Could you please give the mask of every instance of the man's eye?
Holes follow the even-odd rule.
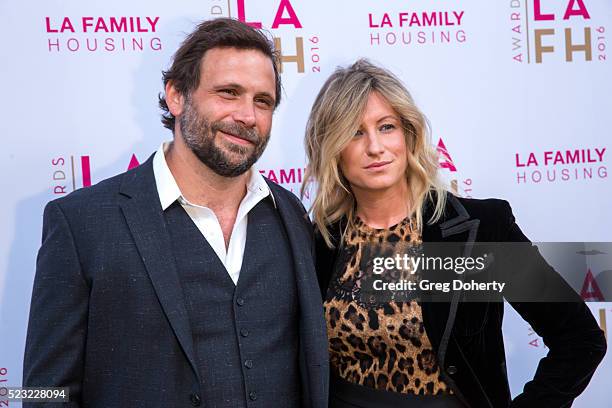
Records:
[[[266,107],[272,107],[273,103],[269,100],[265,98],[258,98],[254,101],[258,104],[263,105]]]
[[[237,94],[237,92],[235,90],[231,89],[222,89],[218,92],[233,96],[236,96]]]

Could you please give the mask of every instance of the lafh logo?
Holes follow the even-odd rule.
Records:
[[[592,1],[582,0],[512,0],[510,4],[511,10],[510,17],[512,34],[513,60],[522,63],[545,63],[551,61],[563,61],[568,62],[581,61],[590,62],[594,60],[605,61],[606,57],[605,26],[597,24],[587,5]]]
[[[582,52],[586,61],[592,61],[591,27],[585,26],[583,29],[583,42],[575,41],[577,34],[571,27],[564,27],[565,60],[569,62],[573,61],[574,52]],[[559,34],[555,28],[537,28],[533,30],[536,63],[542,63],[544,53],[555,53],[555,48],[551,42],[546,45],[544,39],[553,37]],[[582,0],[570,0],[564,13],[562,19],[569,22],[570,18],[581,18],[585,20],[590,20],[590,16]],[[534,0],[534,21],[538,23],[552,21],[556,21],[559,17],[553,13],[544,13],[542,9],[540,0]]]
[[[51,162],[53,171],[52,176],[52,190],[54,195],[64,195],[79,188],[91,187],[92,183],[91,161],[89,155],[79,156],[74,156],[60,156],[52,159]],[[127,170],[131,170],[139,165],[139,162],[134,154],[132,154]]]
[[[297,13],[290,0],[280,0],[272,10],[266,9],[271,12],[263,17],[270,19],[269,20],[253,17],[251,14],[267,10],[260,7],[255,10],[255,6],[247,10],[247,2],[244,0],[236,0],[237,19],[255,28],[267,28],[273,31],[275,48],[278,52],[280,56],[279,61],[279,70],[282,74],[288,64],[295,64],[296,72],[301,73],[306,72],[307,53],[309,53],[309,59],[311,63],[309,71],[314,72],[320,72],[320,66],[319,37],[315,35],[309,36],[308,41],[309,48],[307,51],[305,46],[304,35],[287,35],[287,29],[303,30],[303,26]],[[274,30],[282,30],[282,35],[275,33]],[[267,22],[271,20],[271,24],[267,26]],[[291,50],[292,47],[295,51]]]

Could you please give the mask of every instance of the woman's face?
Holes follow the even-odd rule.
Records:
[[[347,147],[340,154],[340,166],[343,173],[355,193],[382,191],[396,188],[401,189],[406,182],[405,172],[407,165],[407,146],[399,115],[394,111],[385,98],[374,90],[369,96],[365,110],[361,119],[360,127]]]

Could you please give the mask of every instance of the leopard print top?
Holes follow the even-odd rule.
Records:
[[[376,229],[369,227],[358,217],[353,226],[348,229],[339,259],[343,260],[336,266],[324,304],[328,335],[331,367],[336,374],[348,381],[375,389],[409,394],[426,395],[452,394],[451,390],[442,379],[436,357],[424,328],[420,306],[416,300],[400,301],[395,300],[372,302],[365,300],[360,294],[364,270],[361,254],[366,253],[364,259],[373,257],[367,252],[373,245],[402,242],[406,248],[419,247],[421,239],[414,225],[414,220],[407,218],[400,223],[388,229]]]

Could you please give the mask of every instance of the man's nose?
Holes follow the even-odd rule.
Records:
[[[236,122],[240,122],[244,127],[251,128],[255,126],[255,107],[254,102],[246,99],[240,101],[236,109],[233,113],[233,118]]]

